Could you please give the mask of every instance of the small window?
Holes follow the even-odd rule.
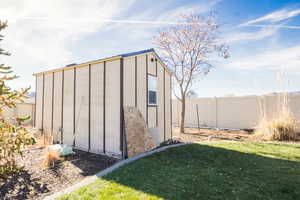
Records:
[[[157,77],[150,75],[148,75],[148,105],[157,105]]]

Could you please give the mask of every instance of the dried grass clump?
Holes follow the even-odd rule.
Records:
[[[45,148],[44,155],[44,159],[42,165],[43,168],[47,168],[54,167],[55,163],[58,161],[64,160],[63,159],[63,157],[61,157],[59,152],[55,150],[51,149],[50,150],[50,146],[54,144],[54,134],[52,133],[50,134],[43,134],[40,138],[39,136],[38,142],[40,146]]]
[[[260,98],[258,103],[259,103],[261,115],[261,120],[257,127],[255,131],[254,138],[257,139],[261,139],[270,141],[271,140],[284,141],[288,141],[297,140],[298,133],[296,132],[298,124],[297,120],[293,116],[289,105],[289,93],[285,89],[285,74],[283,70],[278,73],[278,81],[279,85],[283,90],[276,96],[277,100],[277,112],[274,118],[267,118],[266,106],[266,102],[264,97]]]
[[[63,160],[62,156],[61,158],[59,153],[60,152],[58,152],[54,150],[52,150],[48,148],[46,148],[45,151],[44,156],[43,167],[46,168],[54,167],[55,163],[58,161],[59,161]]]
[[[287,141],[296,140],[297,138],[297,133],[296,131],[297,127],[297,123],[295,119],[289,112],[284,112],[286,113],[282,113],[277,117],[273,119],[269,120],[263,119],[259,124],[255,131],[254,138],[259,138],[263,140],[271,141],[275,140],[280,141]]]

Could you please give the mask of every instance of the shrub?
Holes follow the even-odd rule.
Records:
[[[20,170],[23,167],[18,167],[16,163],[15,158],[18,154],[22,156],[22,151],[25,146],[34,144],[35,142],[34,138],[29,135],[27,130],[24,127],[20,126],[23,121],[29,119],[27,117],[16,118],[17,126],[11,123],[6,121],[2,113],[4,108],[13,108],[16,106],[16,102],[23,102],[26,97],[26,95],[30,88],[22,89],[20,91],[12,90],[7,84],[8,81],[18,78],[16,75],[10,75],[12,72],[11,67],[5,66],[4,64],[0,64],[0,127],[0,177],[5,178],[10,174]],[[0,21],[0,31],[6,28],[7,24]],[[5,55],[7,56],[11,54],[0,48],[0,55]],[[4,36],[0,34],[0,40],[1,42]]]
[[[263,119],[259,124],[256,130],[255,131],[255,136],[264,140],[276,140],[280,141],[289,140],[296,140],[297,138],[297,133],[296,131],[297,127],[297,123],[294,117],[288,112],[283,112],[285,113],[282,113],[277,117],[273,119],[269,120]]]
[[[54,167],[56,161],[57,161],[64,160],[62,159],[64,158],[60,157],[60,153],[54,150],[52,150],[48,148],[46,148],[44,153],[44,157],[43,166],[45,168]]]
[[[260,98],[258,103],[259,103],[261,115],[261,120],[257,127],[255,131],[254,138],[260,138],[264,140],[276,140],[280,141],[287,140],[297,140],[297,133],[296,131],[298,123],[292,114],[289,105],[289,93],[285,89],[285,75],[286,75],[284,71],[279,71],[277,75],[278,82],[283,92],[281,92],[277,95],[277,99],[278,111],[274,118],[268,118],[266,112],[266,102],[264,98]]]
[[[8,123],[2,122],[0,124],[0,177],[5,178],[10,174],[13,173],[17,172],[22,169],[22,167],[18,167],[15,161],[15,158],[18,154],[22,156],[22,149],[27,145],[31,145],[35,143],[35,142],[34,138],[30,137],[27,130],[23,127],[15,127],[15,126]]]

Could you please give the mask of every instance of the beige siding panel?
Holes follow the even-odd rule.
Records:
[[[63,114],[63,140],[64,144],[73,145],[73,125],[74,119],[73,121],[74,103],[74,69],[72,70],[68,70],[64,71],[64,98],[63,105],[64,109]]]
[[[146,119],[146,100],[147,102],[146,96],[147,92],[146,83],[147,79],[146,78],[146,56],[144,55],[137,57],[137,107],[146,121],[147,117]]]
[[[165,124],[166,122],[165,126],[166,130],[165,129],[166,138],[165,138],[166,140],[171,138],[171,113],[170,94],[170,75],[167,73],[165,73]]]
[[[90,151],[96,153],[103,153],[103,120],[103,98],[104,92],[103,88],[104,84],[103,79],[104,69],[104,65],[105,64],[101,63],[100,64],[96,64],[91,66],[91,119],[90,117],[91,123],[91,131],[90,129],[91,144]]]
[[[43,76],[37,76],[36,94],[36,125],[35,123],[36,128],[40,129],[42,128],[42,124],[43,102]]]
[[[156,113],[157,107],[148,107],[148,128],[152,128],[156,127]]]
[[[80,149],[85,150],[89,150],[89,100],[89,67],[84,67],[82,68],[77,68],[76,71],[76,90],[75,95],[76,93],[75,106],[75,146]]]
[[[109,153],[113,153],[120,154],[120,60],[114,60],[116,61],[111,61],[106,63],[106,95],[105,93],[106,109],[106,152]]]
[[[54,88],[53,114],[53,133],[55,137],[55,141],[57,141],[61,142],[61,129],[62,123],[61,125],[62,119],[61,120],[62,114],[62,73],[61,71],[59,72],[55,72],[54,75]]]
[[[152,75],[156,75],[156,63],[155,59],[156,59],[154,55],[152,54],[148,54],[148,73]]]
[[[52,125],[52,94],[53,78],[53,74],[47,74],[48,75],[45,75],[44,85],[45,83],[44,90],[44,112],[43,129],[43,133],[47,135],[50,135],[52,130],[51,131]]]
[[[164,141],[164,81],[164,68],[158,63],[157,73],[158,73],[157,79],[158,83],[157,82],[158,90],[157,96],[158,104],[158,132],[157,138],[158,136],[159,140],[160,143]]]
[[[135,106],[135,57],[127,57],[129,58],[124,58],[124,98],[124,106]]]

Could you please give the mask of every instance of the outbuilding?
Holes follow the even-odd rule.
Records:
[[[124,107],[129,106],[136,107],[140,112],[145,120],[149,132],[155,140],[155,146],[172,137],[171,118],[171,75],[165,65],[153,49],[147,49],[142,51],[124,54],[79,64],[72,64],[61,68],[34,74],[36,78],[36,98],[35,127],[41,130],[41,133],[48,135],[53,134],[57,142],[64,144],[71,145],[75,148],[86,151],[120,156],[125,154],[124,149],[126,142],[124,135]]]

